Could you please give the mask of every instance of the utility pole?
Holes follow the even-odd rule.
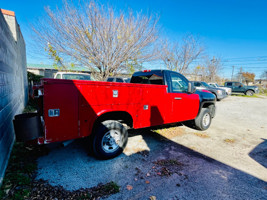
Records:
[[[239,78],[239,82],[242,82],[242,67],[240,67]]]
[[[235,66],[232,66],[233,70],[232,68],[232,72],[231,81],[233,81],[233,77],[234,71]]]
[[[211,69],[212,71],[210,75],[212,76],[210,78],[212,83],[213,82],[215,81],[215,68],[214,70],[215,66],[215,64],[216,60],[214,55],[213,58],[211,61],[212,65]]]

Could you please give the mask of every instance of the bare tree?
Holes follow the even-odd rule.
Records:
[[[260,78],[265,79],[267,80],[267,70],[264,71],[264,73],[263,71],[261,75]]]
[[[161,59],[169,70],[176,71],[183,73],[187,70],[190,64],[199,57],[204,50],[203,46],[200,43],[199,39],[190,34],[187,34],[183,39],[180,45],[178,42],[172,43],[168,42],[164,42],[162,50]]]
[[[205,81],[207,76],[206,72],[207,73],[206,67],[202,65],[198,65],[192,70],[193,80],[198,81]]]
[[[98,79],[104,80],[110,75],[118,72],[127,70],[127,63],[134,61],[136,63],[141,63],[145,61],[149,61],[155,59],[156,51],[153,45],[157,38],[157,25],[158,18],[151,16],[146,16],[141,13],[134,14],[131,10],[126,14],[122,12],[116,13],[113,8],[97,4],[93,1],[86,3],[80,3],[75,5],[65,0],[61,9],[57,8],[54,12],[50,8],[46,8],[47,17],[39,22],[34,26],[34,30],[38,37],[40,42],[52,58],[63,66],[67,63],[73,63],[87,66],[90,71],[98,75]]]
[[[208,77],[208,81],[213,82],[215,82],[217,77],[218,77],[218,74],[222,68],[221,58],[220,60],[220,58],[216,58],[214,57],[211,59],[207,57],[206,60],[206,64],[205,62],[207,72],[206,72]]]

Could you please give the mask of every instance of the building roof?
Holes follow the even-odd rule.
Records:
[[[2,13],[2,14],[11,16],[15,16],[15,12],[13,11],[6,10],[4,9],[0,9]]]
[[[42,64],[35,64],[27,63],[27,68],[30,69],[36,69],[43,70],[47,69],[52,70],[58,70],[61,68],[54,65]],[[88,73],[89,69],[87,67],[79,66],[75,66],[73,67],[69,67],[65,70],[70,71],[87,71]]]

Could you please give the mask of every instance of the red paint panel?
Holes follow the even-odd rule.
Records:
[[[47,143],[51,142],[67,140],[79,137],[78,136],[78,91],[75,85],[71,81],[67,84],[63,82],[58,82],[55,84],[46,81],[44,85],[44,110],[45,132],[45,139]],[[60,115],[57,117],[48,117],[48,109],[60,109]]]
[[[199,102],[199,98],[197,94],[175,93],[167,93],[167,86],[157,85],[132,84],[126,83],[118,83],[87,81],[71,80],[48,79],[44,79],[44,117],[46,130],[45,135],[45,141],[46,143],[84,137],[90,135],[95,120],[104,113],[116,111],[123,111],[128,113],[132,116],[134,128],[141,128],[194,119],[198,112]],[[48,109],[60,109],[60,116],[56,117],[48,117]],[[181,98],[178,100],[175,98]]]

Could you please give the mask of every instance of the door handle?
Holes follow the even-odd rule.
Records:
[[[177,97],[173,98],[176,100],[181,100],[183,98]]]

